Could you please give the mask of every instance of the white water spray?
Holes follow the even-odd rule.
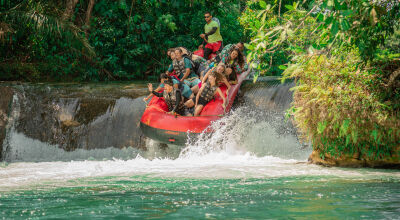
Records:
[[[265,117],[247,108],[239,108],[226,117],[212,125],[215,132],[210,138],[207,134],[201,135],[199,139],[182,150],[178,157],[171,157],[171,154],[157,154],[157,144],[152,141],[148,143],[153,146],[154,150],[138,154],[131,159],[127,160],[116,159],[103,161],[77,161],[63,162],[19,163],[3,164],[0,168],[0,189],[11,190],[16,188],[48,185],[49,186],[75,184],[74,179],[91,178],[106,176],[117,176],[121,178],[139,175],[164,178],[237,178],[243,179],[250,178],[274,178],[290,176],[331,176],[357,178],[374,178],[378,177],[400,178],[400,173],[397,177],[385,172],[335,168],[328,168],[307,164],[305,161],[311,149],[302,150],[295,137],[290,138],[289,134],[285,135],[285,132],[278,134],[272,123],[268,125]],[[294,154],[293,158],[281,158],[288,150]]]
[[[273,156],[286,159],[306,160],[311,152],[311,148],[302,148],[297,139],[290,124],[285,122],[282,114],[265,114],[265,112],[254,110],[248,107],[242,107],[233,111],[229,116],[225,117],[218,121],[214,122],[211,126],[214,133],[210,134],[204,133],[192,144],[190,139],[188,145],[181,153],[180,157],[189,157],[195,155],[206,155],[212,153],[224,153],[228,155],[238,155],[248,154],[260,157],[267,156]],[[286,126],[281,125],[286,124]]]

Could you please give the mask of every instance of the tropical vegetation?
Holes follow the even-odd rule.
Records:
[[[275,75],[283,74],[283,79],[294,78],[296,83],[293,106],[288,113],[293,117],[305,141],[310,141],[319,159],[351,159],[358,165],[379,166],[383,163],[372,164],[367,161],[383,161],[400,164],[400,60],[399,39],[400,3],[395,1],[346,0],[296,1],[248,1],[248,6],[240,19],[251,39],[247,46],[250,50],[248,58],[252,65],[260,70],[260,74]]]
[[[244,1],[232,0],[225,1],[193,0],[93,0],[0,0],[0,64],[1,80],[46,81],[85,81],[116,80],[133,80],[149,78],[154,78],[166,69],[170,61],[166,56],[166,50],[171,47],[184,46],[194,51],[201,43],[199,36],[204,30],[204,12],[209,11],[219,19],[222,25],[222,33],[226,44],[240,41],[243,36],[238,19],[241,8],[245,5]]]

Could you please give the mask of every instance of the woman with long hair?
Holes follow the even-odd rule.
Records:
[[[224,76],[225,69],[225,65],[222,63],[221,63],[217,65],[219,66],[214,67],[207,71],[202,80],[199,84],[191,88],[193,93],[196,94],[198,93],[199,89],[201,89],[202,85],[207,82],[208,78],[208,77],[211,73],[215,73],[221,80],[219,80],[219,84],[220,84],[224,83],[227,87],[227,89],[226,93],[228,94],[228,92],[231,86]]]
[[[195,98],[188,100],[185,104],[186,107],[190,108],[194,106],[194,116],[199,116],[201,112],[205,105],[213,99],[216,93],[218,93],[223,100],[223,102],[222,106],[225,110],[226,104],[226,99],[218,85],[221,80],[220,75],[214,72],[208,75],[208,81],[202,86],[200,90],[197,94]]]
[[[228,55],[223,57],[221,61],[223,63],[226,65],[234,66],[235,72],[240,74],[244,70],[245,64],[244,56],[238,48],[234,48]]]

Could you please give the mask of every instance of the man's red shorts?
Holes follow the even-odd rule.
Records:
[[[218,42],[211,43],[207,43],[205,47],[206,48],[207,48],[211,49],[213,53],[217,52],[220,48],[222,44],[222,41],[216,41]]]

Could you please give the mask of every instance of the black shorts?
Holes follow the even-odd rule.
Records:
[[[207,101],[200,96],[198,101],[198,105],[202,105],[204,106],[209,102]],[[196,103],[196,98],[195,96],[192,100],[194,103],[195,105]]]
[[[177,109],[176,113],[182,116],[185,116],[189,114],[190,113],[185,107],[184,109],[178,110]]]

